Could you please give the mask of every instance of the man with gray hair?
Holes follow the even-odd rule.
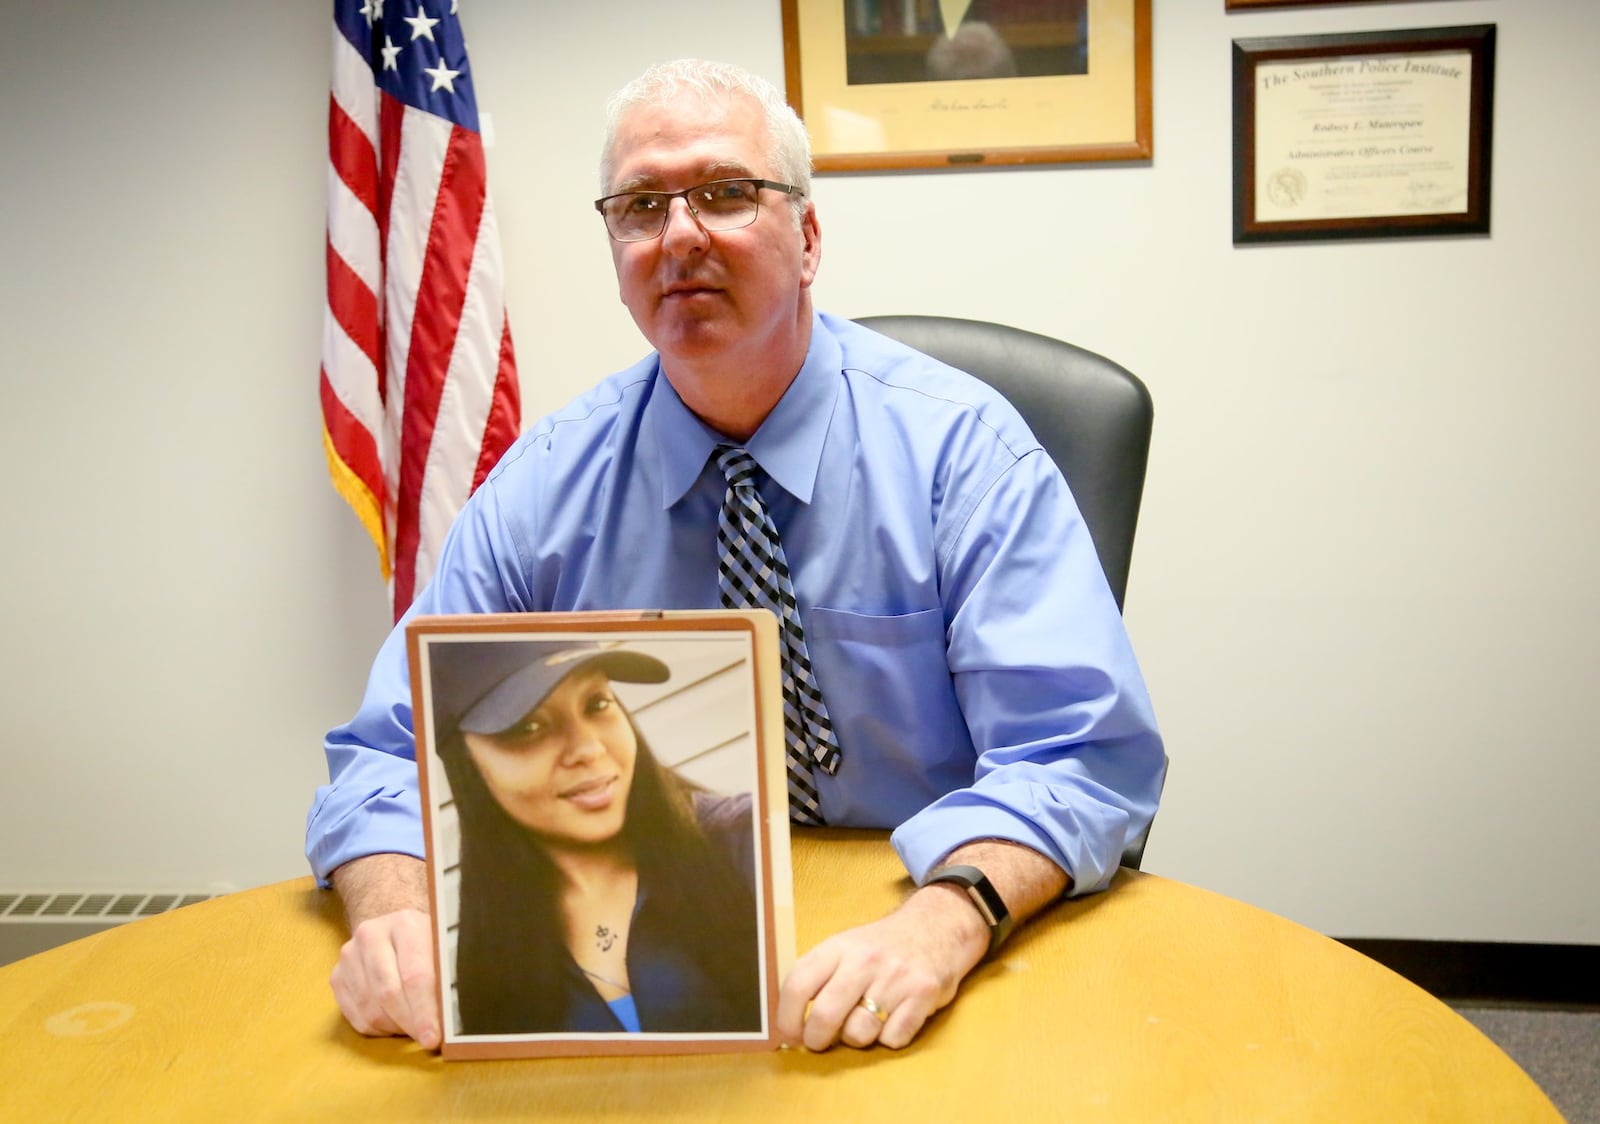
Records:
[[[654,352],[527,431],[462,510],[412,614],[771,605],[783,620],[791,814],[798,822],[894,829],[893,843],[918,887],[895,912],[831,937],[802,955],[782,987],[776,1024],[783,1041],[808,1048],[904,1046],[1018,922],[1065,894],[1100,891],[1153,817],[1166,762],[1146,691],[1087,531],[1063,478],[1010,405],[979,382],[855,324],[813,310],[810,290],[822,255],[805,128],[770,83],[728,65],[685,60],[652,68],[612,99],[603,148],[601,211],[623,300]],[[307,852],[315,873],[341,893],[353,930],[331,979],[342,1010],[356,1030],[440,1042],[402,620],[378,655],[361,710],[325,742],[331,773],[308,818]],[[752,548],[767,564],[743,567]]]

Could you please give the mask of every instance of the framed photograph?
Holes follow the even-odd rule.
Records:
[[[777,989],[795,954],[776,617],[765,611],[513,614],[416,618],[407,629],[445,1058],[774,1050]]]
[[[788,100],[807,124],[817,171],[962,167],[1086,161],[1137,161],[1151,157],[1151,0],[781,0]]]
[[[1495,30],[1494,24],[1361,33],[1244,39],[1233,42],[1234,243],[1489,233]]]

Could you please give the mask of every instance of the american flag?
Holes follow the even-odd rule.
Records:
[[[504,309],[498,232],[487,191],[484,152],[472,79],[454,0],[335,0],[329,134],[327,296],[321,377],[325,448],[334,485],[355,510],[377,546],[397,620],[431,576],[445,532],[461,506],[520,431],[520,404],[512,342]]]

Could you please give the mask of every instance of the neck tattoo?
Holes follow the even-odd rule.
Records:
[[[601,952],[608,952],[615,944],[618,939],[618,934],[601,923],[595,927],[595,948]]]

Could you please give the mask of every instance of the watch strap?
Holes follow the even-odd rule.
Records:
[[[991,955],[1008,937],[1013,926],[1013,919],[1001,896],[981,870],[970,865],[951,865],[936,869],[928,875],[923,885],[946,882],[961,886],[989,929],[989,945],[986,955]]]

